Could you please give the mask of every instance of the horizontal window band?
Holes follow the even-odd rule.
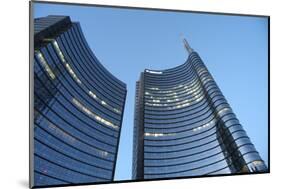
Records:
[[[93,118],[92,118],[81,110],[76,106],[66,97],[65,96],[59,89],[58,92],[63,99],[68,102],[71,106],[72,107],[83,115],[84,115],[88,118],[94,122],[98,124],[101,124],[98,121]],[[68,106],[68,108],[62,103],[61,102],[57,97],[52,95],[48,88],[46,88],[46,86],[42,84],[42,83],[39,78],[38,81],[40,81],[43,87],[47,91],[51,94],[53,100],[54,100],[61,106],[71,114],[82,122],[85,123],[86,123],[85,121],[80,118],[71,111],[68,110],[70,110]],[[52,109],[40,96],[35,90],[34,92],[35,98],[36,98],[43,102],[45,108],[46,106],[48,109]],[[108,127],[104,125],[105,130],[109,130],[114,132],[118,132],[115,129]],[[85,124],[90,126],[90,128],[94,128],[88,124]],[[108,135],[108,133],[102,132],[105,134]],[[55,113],[58,115],[59,115],[56,111]],[[73,99],[74,97],[70,95],[72,98]],[[97,129],[98,130],[101,132],[101,130]],[[36,75],[35,76],[36,78]]]
[[[166,108],[167,109],[178,105],[182,105],[187,103],[192,104],[199,101],[196,100],[199,99],[204,96],[204,91],[203,89],[193,94],[189,94],[189,95],[184,97],[180,97],[176,98],[179,100],[172,102],[167,102],[167,100],[166,100],[163,102],[163,100],[158,100],[162,102],[154,102],[150,100],[146,99],[145,106],[150,107],[162,108]],[[151,105],[152,104],[154,105]]]
[[[91,147],[95,149],[102,150],[106,150],[104,149],[103,149],[92,144],[87,141],[82,140],[82,139],[77,137],[77,136],[72,134],[72,133],[69,132],[59,126],[56,126],[65,133],[67,134],[78,141]],[[83,134],[87,136],[93,140],[95,140],[106,145],[110,146],[112,148],[116,148],[116,146],[112,146],[114,145],[108,143],[105,141],[100,141],[99,139],[91,137],[83,133]],[[46,117],[44,117],[47,121],[55,125],[56,125],[53,121]],[[41,124],[35,122],[34,124],[38,126],[40,126],[41,129],[43,129],[43,125],[39,125]],[[115,153],[110,151],[107,149],[109,154],[110,154],[114,155]],[[45,131],[47,130],[45,129],[44,129]],[[48,132],[49,134],[51,133],[49,132]],[[54,136],[53,133],[52,136]]]
[[[199,78],[193,70],[190,71],[183,74],[185,75],[177,76],[179,75],[174,75],[170,78],[157,79],[151,80],[146,74],[144,78],[145,84],[145,88],[151,88],[158,87],[165,91],[172,90],[178,91],[182,88],[178,86],[176,86],[180,84],[191,87],[198,81],[199,81]],[[171,81],[170,79],[172,78],[173,80]],[[154,92],[157,93],[157,91]]]
[[[34,138],[34,140],[49,148],[54,151],[63,155],[64,156],[76,161],[80,163],[85,164],[89,166],[95,167],[101,169],[108,171],[110,171],[111,173],[112,169],[107,169],[109,168],[102,167],[98,165],[91,164],[84,161],[71,156],[66,154],[65,153],[58,150],[50,146],[42,141],[38,140],[39,139]]]
[[[165,147],[173,147],[186,145],[191,143],[195,143],[195,144],[199,141],[212,137],[217,134],[218,134],[217,130],[216,132],[214,132],[208,135],[198,139],[186,142],[175,144],[163,145],[149,144],[149,143],[151,140],[149,141],[145,139],[144,140],[144,141],[148,141],[148,143],[145,143],[144,144],[145,147],[160,147],[158,148]],[[231,138],[231,135],[229,135],[227,136],[226,137],[224,141],[226,141],[230,136]],[[177,140],[179,139],[175,139],[173,140],[168,140],[171,141]],[[208,144],[208,142],[207,142],[203,144]],[[192,138],[190,137],[184,137],[187,138]],[[211,140],[213,141],[209,141],[212,142],[216,140]],[[156,142],[158,141],[153,141]],[[192,146],[191,149],[193,148]],[[248,138],[247,136],[246,138]],[[160,140],[159,142],[161,142]],[[200,144],[199,146],[201,146]],[[217,141],[217,138],[216,139]]]
[[[227,159],[224,158],[219,160],[206,165],[191,169],[184,170],[180,171],[173,172],[157,173],[153,174],[155,173],[152,174],[152,173],[147,174],[149,173],[145,173],[145,175],[159,175],[172,174],[184,172],[195,170],[210,166],[211,165],[213,165],[221,162]],[[228,167],[229,167],[235,163],[228,163]],[[236,160],[240,159],[238,158],[234,159]],[[210,174],[211,172],[210,173],[206,173],[206,174]],[[251,153],[253,152],[248,152]],[[243,155],[245,155],[244,153]]]
[[[202,132],[191,135],[185,136],[178,138],[175,137],[170,139],[153,139],[144,138],[145,144],[143,144],[147,147],[151,146],[152,147],[169,147],[169,146],[173,147],[184,144],[184,145],[190,143],[196,142],[207,138],[216,134],[219,134],[219,131],[217,131],[217,127],[219,126],[215,125],[210,128]],[[244,137],[249,139],[245,132],[239,123],[235,125],[231,125],[231,126],[227,128],[231,134],[226,136],[227,138],[231,136],[232,137],[234,136],[232,135],[239,131],[242,132],[246,135],[242,136]],[[199,136],[202,135],[202,137],[195,140],[189,140],[191,141],[175,144],[169,144],[169,142],[173,142],[175,141],[182,140]],[[234,138],[232,139],[240,138],[241,136],[237,136]],[[162,144],[161,144],[163,142],[165,144],[166,141],[168,143],[165,145]],[[159,143],[160,145],[156,145],[153,143]],[[230,128],[236,127],[236,129],[232,129]],[[214,130],[214,132],[212,132],[210,131]],[[208,134],[209,133],[211,134]],[[206,135],[207,134],[209,135]]]
[[[183,89],[186,90],[186,91],[182,93],[177,93],[173,91],[168,95],[158,93],[160,94],[155,95],[155,93],[151,93],[150,91],[146,90],[145,95],[145,100],[153,102],[155,99],[163,102],[163,101],[168,104],[172,104],[179,101],[192,98],[195,94],[197,95],[201,93],[206,93],[206,91],[209,91],[214,90],[218,92],[220,92],[220,91],[217,87],[214,82],[209,80],[209,81],[204,84],[209,84],[204,86],[200,83],[196,84],[195,88],[191,89],[193,90]],[[173,100],[173,102],[167,102],[167,100]],[[180,99],[177,101],[175,101],[175,99]],[[213,85],[213,87],[209,87],[212,85]]]
[[[192,74],[194,74],[196,70],[194,69],[190,63],[184,62],[186,63],[182,64],[183,67],[177,71],[172,73],[170,71],[169,73],[166,71],[161,74],[151,74],[147,72],[144,72],[144,75],[149,81],[154,82],[170,82],[166,80],[172,80],[172,82],[179,80],[181,78],[191,78],[192,76]]]
[[[98,105],[105,109],[109,111],[107,112],[106,112],[97,106],[93,104],[92,103],[91,101],[86,99],[80,92],[78,92],[76,88],[78,86],[73,87],[65,77],[66,76],[63,76],[68,84],[72,86],[72,88],[71,89],[75,91],[75,92],[81,96],[78,97],[82,97],[88,103],[92,106],[94,107],[104,114],[111,118],[116,120],[116,121],[120,121],[121,118],[118,119],[107,113],[110,112],[116,115],[117,114],[113,111],[105,108],[100,105]],[[60,87],[63,87],[65,91],[67,91],[69,95],[73,97],[73,95],[71,91],[70,93],[70,89],[67,88],[63,82],[62,83],[60,78],[58,78],[59,83]],[[36,80],[40,81],[42,87],[43,85],[47,90],[48,92],[49,90],[44,84],[41,80],[40,76],[37,76],[35,73],[35,78],[33,79],[38,79]],[[61,90],[56,87],[54,87],[58,89],[56,90],[62,95],[60,96],[65,96],[62,92]],[[51,80],[52,85],[54,86],[53,82]],[[80,89],[84,92],[86,92],[82,90],[83,89]],[[63,73],[60,74],[63,75]],[[78,87],[79,89],[79,86]],[[89,98],[90,100],[90,97]]]
[[[148,141],[155,142],[159,142],[164,141],[162,142],[169,141],[179,140],[183,139],[190,138],[200,135],[205,134],[207,132],[216,128],[219,129],[223,127],[219,126],[218,125],[217,123],[208,129],[202,132],[198,132],[193,135],[190,135],[178,138],[176,137],[170,139],[164,138],[166,139],[156,138],[158,139],[148,138],[144,138],[144,140],[150,142]],[[238,130],[242,130],[244,131],[240,123],[238,124],[233,124],[229,126],[225,127],[225,129],[229,130],[233,130],[230,128],[237,127],[241,128]],[[194,129],[194,127],[180,132],[165,132],[168,133],[175,134],[175,135],[182,132],[188,132]],[[152,132],[151,130],[150,132]],[[161,132],[160,130],[159,132]],[[217,130],[216,132],[218,132]],[[163,133],[165,133],[164,131]],[[174,136],[173,134],[172,136]]]
[[[153,118],[145,117],[144,122],[146,124],[156,124],[154,125],[162,124],[164,125],[173,124],[186,122],[194,120],[201,118],[206,117],[208,118],[212,113],[215,117],[215,114],[216,110],[210,107],[207,108],[201,109],[199,110],[201,111],[196,111],[195,113],[187,115],[174,118],[168,119],[162,118],[164,119],[157,119]],[[183,119],[183,118],[187,118],[188,119]],[[202,119],[201,120],[202,122]]]
[[[43,157],[38,154],[34,154],[35,157],[39,157],[38,158],[43,160],[49,162],[49,163],[64,169],[77,173],[83,175],[94,178],[103,179],[108,180],[108,178],[97,176],[91,175],[86,173],[80,172],[82,171],[75,170],[71,168],[68,168],[57,163],[49,160]]]
[[[203,160],[209,159],[209,158],[217,156],[217,155],[222,154],[224,155],[224,159],[227,160],[227,158],[232,157],[232,156],[234,152],[233,152],[227,156],[226,157],[223,153],[225,152],[223,151],[216,153],[211,155],[207,157],[202,158],[191,161],[178,163],[179,164],[174,164],[158,165],[152,165],[154,166],[150,165],[152,166],[145,165],[145,167],[170,167],[174,166],[187,165],[187,164],[199,162]],[[254,153],[258,153],[255,151],[252,151],[248,152],[240,156],[244,156],[245,154]]]
[[[54,151],[53,151],[45,146],[39,146],[41,144],[36,143],[35,144],[41,148],[39,149],[37,147],[36,151],[33,153],[36,155],[46,159],[50,161],[60,165],[67,168],[72,169],[94,176],[98,176],[111,177],[112,173],[112,171],[110,171],[100,168],[94,166],[90,166],[88,165],[74,160]],[[52,170],[51,166],[46,169],[48,170]],[[44,148],[45,152],[42,151],[44,150],[39,150]],[[40,169],[40,164],[38,166]]]
[[[209,110],[211,111],[208,116],[203,114],[191,119],[192,120],[185,120],[177,122],[162,123],[160,122],[144,122],[144,126],[145,128],[156,129],[172,129],[184,127],[190,126],[201,122],[206,122],[210,117],[212,120],[212,117],[217,118],[222,118],[228,115],[232,115],[236,117],[234,113],[231,111],[230,111],[222,116],[218,116],[216,112],[220,112],[217,110]],[[190,121],[198,119],[198,118],[202,118],[201,119],[190,123],[186,123],[186,121]],[[182,124],[184,125],[173,126],[169,127],[169,125],[173,125],[176,124]],[[159,125],[162,126],[163,124],[163,127],[158,127]]]
[[[100,139],[85,133],[85,132],[79,130],[81,129],[78,129],[66,123],[66,125],[59,125],[59,127],[56,123],[46,116],[43,115],[44,119],[44,121],[46,124],[46,126],[48,122],[56,127],[64,133],[65,133],[71,137],[92,147],[96,149],[103,150],[105,150],[100,147],[92,145],[92,143],[98,144],[99,146],[103,145],[106,146],[111,149],[115,149],[117,145],[117,141],[116,144],[111,144],[104,140],[105,141],[100,140]],[[75,130],[76,133],[75,134],[72,130],[71,132],[67,130],[66,131],[66,127],[70,127],[71,129]],[[38,125],[42,125],[43,128],[44,124],[40,122],[40,123],[35,122],[34,124]],[[113,154],[115,153],[111,150],[113,152],[108,152]],[[86,139],[84,138],[89,137]],[[110,149],[106,149],[108,150]],[[90,142],[91,141],[93,142]]]
[[[86,154],[90,156],[101,160],[104,161],[111,163],[114,163],[110,160],[106,159],[104,159],[98,156],[82,150],[68,143],[54,135],[41,126],[39,125],[36,126],[38,127],[46,133],[57,140],[66,145],[82,153]],[[37,136],[34,137],[37,138]]]
[[[226,101],[224,97],[221,93],[220,90],[214,87],[214,88],[207,89],[201,97],[203,97],[203,95],[207,97],[208,98],[203,98],[202,100],[207,100],[209,98],[212,99],[216,97],[214,96],[222,96],[224,101]],[[166,108],[164,105],[165,109],[162,107],[152,106],[148,106],[146,105],[144,106],[145,110],[155,109],[156,112],[156,110],[167,111],[174,111],[175,109],[168,109],[168,105]],[[190,107],[191,107],[199,103],[200,103],[201,99],[199,102],[195,102],[195,103],[188,106],[183,107],[179,108],[178,108],[175,110],[184,109],[190,109]],[[213,90],[212,92],[208,94],[209,90],[210,91]],[[218,94],[215,94],[216,93]],[[213,94],[215,95],[212,95]]]
[[[146,161],[147,160],[163,160],[168,159],[166,160],[175,159],[181,158],[188,157],[196,155],[207,152],[214,149],[219,148],[221,148],[221,143],[219,143],[219,144],[213,147],[206,150],[201,151],[191,154],[184,155],[173,157],[165,157],[161,158],[161,156],[159,156],[156,158],[145,157]],[[145,152],[145,156],[146,156],[146,153],[148,157],[149,156],[148,154],[155,153],[153,154],[162,153],[162,152],[161,152]],[[246,133],[242,130],[238,130],[234,132],[233,131],[232,135],[237,132],[242,132]],[[242,136],[240,138],[239,136],[239,140],[241,138],[248,138],[249,140],[248,136]],[[163,152],[165,154],[170,153],[170,152]],[[177,152],[181,152],[182,151],[177,151]],[[177,153],[175,152],[171,152],[172,153]],[[221,152],[223,152],[222,150]]]
[[[162,108],[154,109],[154,107],[150,106],[149,108],[145,106],[144,109],[146,114],[151,115],[165,115],[167,114],[157,114],[160,109],[161,111],[161,113],[166,112],[164,113],[173,111],[177,113],[171,113],[168,115],[178,114],[183,113],[179,111],[181,110],[187,112],[194,110],[199,107],[203,105],[201,103],[207,101],[209,102],[210,107],[214,105],[218,100],[223,101],[225,102],[221,102],[227,104],[227,102],[224,97],[218,92],[213,90],[212,97],[202,98],[203,97],[199,97],[203,99],[199,101],[194,103],[189,106],[181,107],[183,108],[173,109],[166,109]],[[197,106],[199,104],[201,104],[202,105]],[[214,100],[215,99],[217,100]]]
[[[167,80],[165,81],[159,82],[161,81],[151,81],[146,78],[144,78],[145,88],[148,87],[152,87],[167,88],[172,88],[179,84],[180,83],[191,83],[195,80],[198,80],[199,78],[195,73],[186,74],[186,76],[181,76],[183,77],[176,80],[168,81]]]
[[[52,61],[53,63],[54,61],[55,66],[60,73],[61,77],[65,78],[63,80],[59,77],[58,79],[60,82],[64,87],[64,88],[69,89],[69,88],[73,90],[77,93],[82,96],[84,95],[87,98],[91,99],[90,102],[87,100],[91,105],[92,103],[93,97],[89,93],[89,92],[93,93],[91,89],[79,80],[80,83],[77,84],[77,81],[73,78],[75,77],[70,74],[69,68],[73,71],[70,66],[67,62],[62,62],[55,51],[61,51],[59,50],[53,50],[59,48],[57,45],[57,48],[54,41],[52,46],[51,44],[47,45],[46,52]],[[108,107],[108,106],[101,105],[101,101],[105,98],[103,94],[95,89],[96,90],[92,90],[97,94],[98,92],[98,101],[96,96],[93,102],[97,103],[99,107],[100,106],[104,109],[108,110]],[[124,103],[124,100],[120,101],[117,101],[117,99],[112,99],[112,101],[107,101],[107,104],[111,107],[109,110],[112,111],[113,107],[118,108],[118,109],[122,107],[122,103]],[[66,67],[68,72],[68,74],[62,74],[65,70],[65,68],[60,68],[62,67]],[[66,87],[65,83],[66,84],[70,86],[71,87]]]
[[[224,98],[222,95],[217,95],[212,98],[215,98],[219,97],[220,98],[212,102],[209,102],[211,101],[207,99],[203,99],[203,100],[192,105],[188,108],[182,108],[171,110],[161,110],[160,114],[155,114],[160,112],[151,110],[145,109],[145,115],[150,116],[150,115],[155,116],[163,116],[172,115],[185,114],[185,113],[194,111],[200,108],[202,109],[203,105],[206,106],[204,107],[210,106],[214,104],[218,101],[221,100],[221,101],[225,101],[224,103],[226,104],[226,102]],[[194,114],[195,113],[191,113],[190,115]],[[171,113],[173,111],[176,113]],[[208,104],[207,105],[207,106],[204,105]]]
[[[60,104],[52,104],[52,108],[51,109],[49,105],[45,104],[44,104],[46,108],[44,110],[38,109],[36,106],[35,109],[38,115],[36,119],[33,121],[38,122],[39,122],[47,118],[54,121],[55,123],[56,124],[61,123],[59,124],[63,123],[71,128],[72,128],[89,137],[94,138],[90,135],[89,131],[92,132],[99,133],[100,135],[113,141],[118,138],[119,133],[110,131],[109,128],[106,127],[100,123],[95,122],[95,121],[88,118],[80,112],[70,112],[66,109],[64,107],[58,106]],[[35,97],[39,100],[41,101],[43,100],[39,97]],[[82,117],[85,116],[84,120],[80,117]],[[52,115],[47,115],[47,114],[51,114]],[[83,127],[80,126],[83,125]],[[44,103],[46,102],[41,102]],[[38,117],[41,116],[43,117]]]
[[[169,99],[180,98],[187,96],[191,96],[184,93],[194,90],[194,92],[197,92],[201,87],[202,89],[201,84],[199,80],[195,80],[194,83],[193,83],[189,85],[181,83],[175,86],[176,87],[180,86],[178,85],[182,85],[181,87],[176,90],[170,88],[166,89],[161,88],[160,90],[158,87],[145,87],[145,91],[149,93],[149,95],[147,94],[144,96],[148,99],[149,96],[153,96],[156,99],[165,98]],[[157,88],[157,90],[153,90],[152,88]],[[174,97],[175,95],[176,92],[177,97]]]
[[[65,183],[66,184],[73,184],[71,181],[67,181],[63,179],[62,179],[49,175],[46,174],[36,170],[34,170],[34,173],[42,175],[46,177],[47,177],[60,181]],[[34,185],[36,186],[40,186],[40,184],[38,185]],[[44,185],[45,187],[45,184]]]
[[[156,86],[161,87],[161,86],[165,88],[172,88],[173,85],[177,85],[180,82],[184,82],[188,83],[192,82],[192,80],[198,79],[198,75],[197,77],[196,72],[192,67],[190,70],[186,70],[186,71],[181,73],[181,75],[176,74],[168,77],[164,77],[151,79],[146,73],[145,76],[145,80],[146,86]]]
[[[170,76],[177,75],[182,72],[185,72],[186,69],[190,69],[191,67],[190,63],[187,60],[186,62],[180,65],[169,69],[161,70],[156,70],[154,71],[159,71],[163,73],[161,74],[152,74],[148,72],[145,72],[146,76],[149,76],[151,78],[157,78],[161,77]]]
[[[52,59],[52,62],[53,61],[57,63],[57,62],[61,62],[59,63],[60,65],[62,61],[61,59],[62,58],[58,56],[58,50],[56,49],[59,49],[60,52],[59,46],[58,45],[57,48],[55,48],[56,46],[55,46],[53,42],[52,44],[54,45],[51,45],[51,43],[49,44],[48,44],[46,49],[46,53],[50,54],[50,59]],[[59,61],[54,61],[53,59],[55,58],[57,58],[55,59]],[[51,50],[53,53],[50,53]],[[58,64],[54,64],[57,66]],[[81,82],[80,80],[80,84],[82,84]],[[44,49],[46,48],[41,48]],[[64,64],[66,63],[65,61]],[[60,53],[62,53],[61,51]]]
[[[216,142],[217,141],[219,142],[219,145],[221,145],[229,139],[229,137],[232,137],[232,133],[229,133],[222,141],[218,141],[219,140],[217,139],[215,139],[211,141],[195,146],[189,148],[179,149],[181,150],[165,151],[160,152],[148,151],[144,150],[144,153],[163,153],[161,154],[170,153],[180,152],[184,151],[189,150],[200,147],[205,146],[207,145],[205,144],[208,144],[212,142]],[[229,146],[233,144],[234,142],[240,138],[249,138],[245,136],[241,136],[243,137],[239,137],[233,140],[229,143],[228,144],[227,146]],[[159,146],[153,146],[144,145],[144,147],[152,147],[156,148],[157,147],[159,148]],[[238,130],[236,131],[235,132],[241,131],[245,131],[243,130]],[[164,147],[166,146],[162,146],[160,147]],[[252,143],[248,143],[251,144],[252,146]],[[177,145],[172,145],[175,146]],[[167,147],[169,147],[168,145]]]
[[[65,51],[68,55],[68,57],[72,59],[72,60],[76,59],[77,60],[81,60],[83,61],[73,61],[76,62],[80,67],[80,62],[87,62],[87,64],[84,64],[87,69],[86,69],[89,73],[90,74],[86,76],[89,78],[91,78],[98,74],[95,74],[90,72],[95,71],[89,67],[89,64],[85,57],[86,56],[83,56],[83,51],[79,53],[78,52],[77,50],[81,50],[76,48],[76,45],[71,44],[69,44],[76,40],[74,39],[73,41],[70,36],[71,31],[67,32],[58,37],[62,39],[60,44],[64,45]],[[100,87],[103,89],[105,89],[110,91],[113,89],[108,88],[108,86],[102,82],[100,81],[100,77],[96,77],[94,78],[100,82],[97,83],[104,87]],[[111,85],[111,86],[114,90],[118,91],[115,95],[119,96],[119,94],[124,94],[124,91],[118,87],[114,86],[116,85]],[[83,69],[82,73],[83,73],[87,74],[86,73],[82,66],[81,68]],[[109,83],[105,82],[109,85],[113,83]],[[112,91],[113,93],[115,92],[113,91]],[[91,64],[93,63],[92,61]],[[83,60],[82,59],[83,57]],[[81,75],[82,77],[82,74]]]
[[[74,69],[76,70],[75,73],[78,74],[80,79],[83,79],[80,85],[84,85],[88,87],[86,88],[92,88],[99,92],[101,94],[106,94],[105,97],[107,100],[111,101],[111,98],[115,99],[119,102],[119,101],[123,102],[123,97],[117,96],[111,96],[115,91],[105,91],[100,85],[100,81],[96,80],[94,80],[86,73],[84,69],[79,63],[79,61],[74,61],[72,57],[69,56],[71,55],[67,55],[67,61],[65,62],[62,62],[61,58],[59,62],[63,63],[67,63],[66,62],[71,65],[73,70]],[[61,44],[60,47],[63,50],[61,51],[65,51],[63,46]],[[95,85],[91,85],[94,81]],[[77,66],[81,67],[78,70]],[[85,75],[81,74],[83,73],[87,75]],[[112,97],[110,98],[107,97],[110,96]],[[117,105],[121,105],[121,102],[120,104]],[[87,64],[83,65],[86,66],[86,65]],[[66,58],[65,54],[64,55]],[[88,68],[87,70],[89,71]],[[125,91],[124,92],[125,94]]]
[[[80,65],[79,61],[73,61],[73,58],[68,54],[67,54],[67,60],[66,62],[70,63],[75,70],[77,70],[76,73],[79,73],[81,79],[82,77],[85,83],[86,80],[87,85],[97,90],[102,94],[107,94],[104,96],[111,96],[111,98],[115,99],[122,102],[125,99],[121,99],[124,97],[119,96],[119,94],[116,96],[112,96],[112,92],[114,95],[115,91],[109,90],[111,91],[104,91],[104,90],[101,86],[100,88],[100,81],[95,78],[91,78],[87,73],[84,68]],[[99,88],[101,90],[98,90],[96,89],[98,88],[91,84],[94,81]],[[62,51],[65,51],[66,51],[64,46],[62,45],[59,46]],[[60,40],[56,41],[59,43],[61,43]],[[86,74],[86,76],[81,73],[82,72]],[[64,52],[64,54],[63,55],[66,56],[65,53],[66,53],[68,52]],[[80,68],[80,69],[77,68],[78,64]],[[125,95],[125,90],[123,92]],[[101,92],[99,91],[103,91],[104,92]],[[54,48],[53,45],[52,48]],[[88,71],[90,70],[88,69],[87,69]],[[104,81],[101,82],[104,83]],[[110,98],[107,99],[110,100]],[[61,60],[60,61],[62,64]],[[59,39],[61,38],[57,38]],[[81,72],[80,70],[81,68]],[[86,67],[86,64],[85,65]]]
[[[149,120],[155,120],[153,121],[162,120],[174,120],[186,117],[192,117],[195,115],[205,111],[209,111],[214,109],[209,106],[211,105],[210,101],[209,101],[205,99],[205,100],[202,101],[193,106],[191,110],[191,108],[185,111],[178,112],[171,114],[150,114],[147,109],[145,111],[144,116],[145,121],[149,122]],[[220,98],[215,101],[214,101],[213,105],[217,106],[216,107],[220,105],[224,105],[228,106],[229,105],[225,102],[224,102],[222,98]],[[173,117],[176,116],[178,117]]]
[[[152,137],[148,137],[146,138],[145,136],[144,141],[151,142],[167,142],[181,140],[196,137],[194,136],[199,136],[206,133],[216,129],[217,128],[217,124],[216,124],[211,127],[210,127],[202,132],[194,132],[193,130],[194,128],[186,130],[188,131],[186,132],[190,131],[195,133],[193,135],[189,135],[180,137],[174,137],[176,136],[172,135],[172,138],[166,138],[168,137],[161,139],[161,137],[156,139],[157,138]],[[180,132],[170,132],[169,134],[175,134],[175,135],[179,133]],[[217,131],[212,132],[209,136],[217,133]],[[202,139],[204,138],[199,138]]]

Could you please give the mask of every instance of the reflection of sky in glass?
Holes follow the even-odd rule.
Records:
[[[263,159],[267,164],[268,144],[268,113],[267,109],[268,105],[267,84],[268,73],[267,62],[268,58],[267,49],[268,22],[266,18],[256,17],[227,16],[189,13],[151,11],[88,7],[44,4],[36,4],[34,11],[34,17],[53,15],[69,15],[72,21],[79,21],[85,36],[90,46],[97,57],[108,70],[121,80],[125,82],[128,90],[123,122],[115,180],[131,179],[132,143],[133,128],[135,83],[138,79],[140,74],[145,68],[156,69],[164,69],[173,67],[184,63],[188,56],[180,37],[181,33],[185,36],[194,50],[198,52],[216,81],[221,90]]]

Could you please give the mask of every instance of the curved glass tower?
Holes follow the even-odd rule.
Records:
[[[34,92],[34,142],[33,171],[33,186],[43,186],[100,182],[109,181],[113,180],[124,107],[126,95],[126,85],[115,77],[105,69],[95,56],[88,45],[83,34],[79,23],[71,22],[70,18],[65,16],[48,16],[41,18],[35,18],[34,23]]]
[[[267,167],[261,158],[244,130],[209,72],[197,53],[192,50],[185,39],[184,41],[185,46],[189,53],[189,57],[185,63],[172,69],[160,70],[145,70],[141,75],[137,85],[136,93],[133,154],[133,179],[144,179],[165,178],[222,174],[240,173],[245,172],[267,172]]]

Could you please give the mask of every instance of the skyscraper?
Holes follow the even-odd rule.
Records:
[[[132,175],[133,179],[146,179],[209,175],[238,173],[263,172],[267,172],[267,167],[263,161],[233,112],[216,83],[197,53],[190,47],[186,40],[184,40],[184,45],[189,54],[187,61],[181,65],[170,69],[162,70],[146,70],[142,72],[139,80],[136,84],[135,109],[133,156],[133,166]]]
[[[113,180],[114,174],[124,107],[126,95],[126,85],[115,77],[105,69],[90,49],[83,34],[79,23],[75,22],[71,22],[70,18],[66,16],[46,16],[48,17],[36,18],[34,22],[34,107],[34,137],[32,149],[34,149],[34,153],[32,157],[32,172],[33,176],[32,185],[34,186],[59,185],[76,183],[89,183],[109,181]]]

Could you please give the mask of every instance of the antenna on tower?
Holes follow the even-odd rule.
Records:
[[[185,49],[187,50],[190,55],[194,50],[190,47],[190,46],[186,39],[185,39],[183,34],[181,33],[180,35],[183,41]]]

